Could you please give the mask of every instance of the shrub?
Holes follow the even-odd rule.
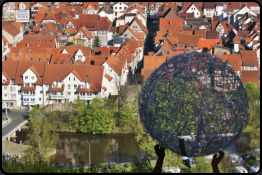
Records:
[[[116,163],[114,162],[110,162],[109,165],[110,170],[111,169],[115,169],[116,165]]]
[[[126,168],[127,166],[127,168],[131,167],[131,163],[129,162],[128,161],[125,165]]]
[[[108,170],[108,163],[101,163],[100,166],[101,164],[101,169],[104,170]]]

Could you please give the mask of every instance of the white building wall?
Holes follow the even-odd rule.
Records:
[[[117,20],[116,23],[116,27],[119,27],[119,25],[125,25],[125,20]]]
[[[197,18],[199,18],[201,14],[197,7],[193,4],[192,4],[188,10],[187,9],[186,13],[194,13],[194,17]]]

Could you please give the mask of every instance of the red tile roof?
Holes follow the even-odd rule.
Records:
[[[222,46],[222,39],[199,39],[198,45],[198,49],[202,49],[207,48],[209,50],[215,46],[215,45]]]
[[[41,27],[42,26],[34,26],[33,29],[34,32],[39,32]]]
[[[63,84],[61,88],[55,88],[51,86],[53,85],[49,85],[49,91],[57,91],[55,92],[59,91],[57,92],[61,91],[59,92],[64,91],[65,84]]]
[[[32,68],[33,65],[35,69],[34,71],[38,70],[37,71],[38,75],[42,75],[43,77],[45,66],[46,65],[48,64],[48,61],[19,61],[18,63],[17,72],[15,78],[15,84],[24,84],[23,81],[23,79],[19,77],[19,76],[23,74],[30,68]],[[37,77],[37,80],[35,84],[40,85],[38,84],[42,84],[42,82],[43,78],[42,80],[40,77]]]
[[[257,55],[255,50],[243,50],[242,52],[241,50],[242,61],[242,65],[245,66],[258,66],[258,62]]]
[[[47,64],[45,68],[43,84],[52,84],[54,80],[55,81],[61,81],[68,76],[71,72],[75,75],[83,82],[88,82],[91,84],[91,88],[87,89],[84,89],[80,87],[78,89],[79,91],[94,92],[100,92],[102,83],[104,67],[102,66],[82,65],[67,65],[51,64]],[[60,75],[58,78],[58,74]]]
[[[144,15],[145,11],[142,6],[138,5],[139,4],[135,4],[130,6],[125,10],[125,13],[128,13],[135,9],[139,10],[140,11],[141,11]]]
[[[226,54],[222,55],[218,54],[214,54],[214,56],[216,56],[220,58],[225,62],[227,62],[227,61],[231,64],[231,68],[234,70],[241,70],[241,64],[242,66],[241,62],[242,62],[241,58],[241,54]]]
[[[45,17],[46,15],[43,13],[36,13],[35,20],[35,24],[41,23]]]
[[[252,83],[253,82],[257,84],[259,84],[259,71],[250,71],[242,70],[241,73],[241,79],[244,84],[248,83]]]
[[[171,27],[178,26],[182,26],[184,25],[183,18],[160,18],[160,30],[162,26],[173,26]]]
[[[15,36],[19,34],[20,32],[20,28],[16,28],[16,26],[11,23],[9,25],[2,27],[2,30],[6,31],[8,33],[12,36],[14,37]]]
[[[29,10],[30,8],[30,2],[22,2],[23,3],[26,5],[26,8],[24,9]],[[21,2],[15,2],[15,10],[19,10],[19,5]]]
[[[79,17],[79,22],[77,27],[75,28],[78,29],[83,26],[86,26],[87,27],[89,31],[97,31],[99,18],[99,15],[95,14],[80,14]],[[89,20],[86,20],[87,19]]]
[[[90,40],[94,37],[93,36],[91,32],[84,26],[79,29],[80,30],[81,30],[86,37]]]
[[[110,81],[113,79],[110,75],[106,74],[105,73],[105,77]]]

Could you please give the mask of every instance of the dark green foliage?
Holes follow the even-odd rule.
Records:
[[[111,169],[115,169],[116,167],[116,163],[114,162],[110,162],[109,165],[110,170]]]
[[[131,167],[131,163],[127,162],[125,165],[125,167],[130,168]]]
[[[92,46],[93,48],[96,47],[101,47],[101,42],[98,36],[95,36],[94,39]]]
[[[140,161],[137,157],[133,157],[132,162],[132,167],[131,172],[134,173],[152,173],[153,169],[151,166],[150,161],[146,156]]]

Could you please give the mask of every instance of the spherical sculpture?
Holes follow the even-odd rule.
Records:
[[[240,136],[246,125],[248,120],[249,109],[248,102],[248,96],[244,86],[240,79],[228,64],[223,62],[221,59],[213,55],[195,52],[190,52],[176,56],[168,60],[153,72],[148,79],[143,87],[139,103],[139,111],[141,119],[146,129],[154,139],[158,141],[161,146],[174,152],[184,156],[193,157],[203,156],[215,153],[227,147]]]

